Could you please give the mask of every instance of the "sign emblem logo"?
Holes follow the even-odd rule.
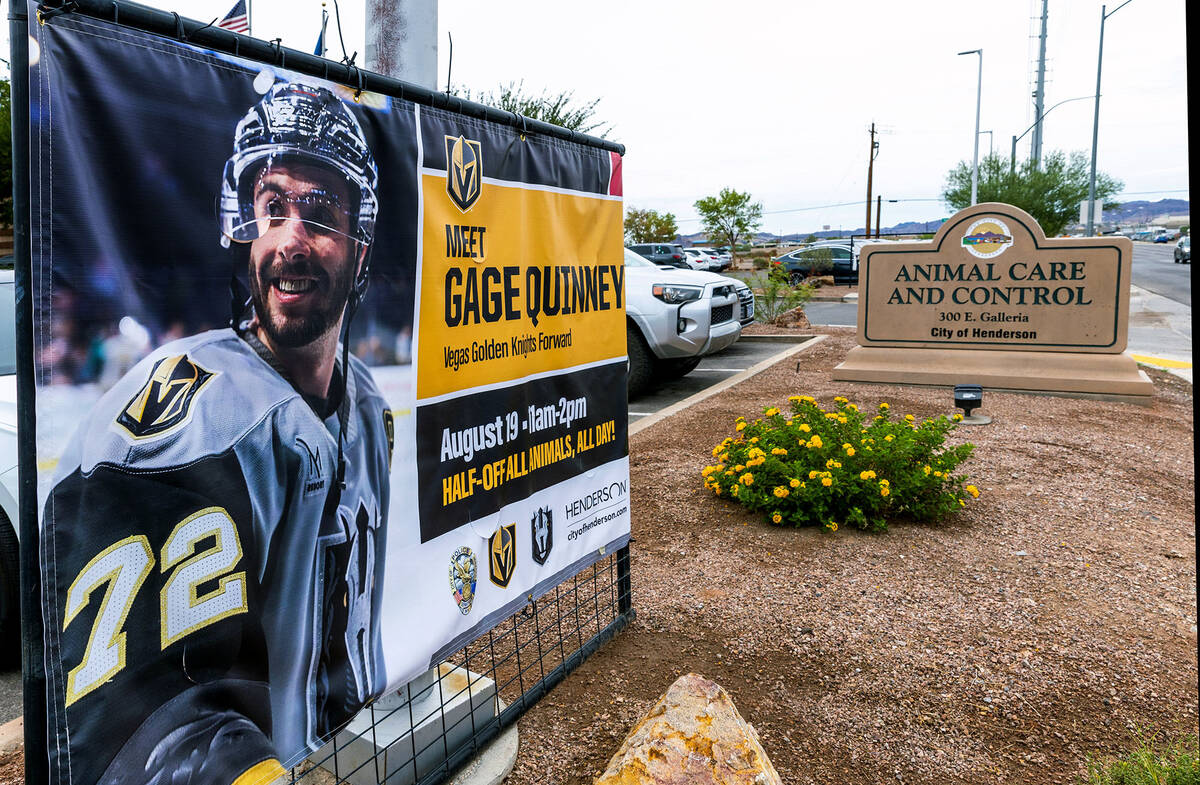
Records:
[[[516,523],[501,526],[498,531],[489,538],[489,575],[491,581],[502,589],[507,587],[515,570],[517,558],[516,547]]]
[[[552,549],[553,545],[552,511],[550,507],[542,507],[537,510],[531,519],[531,534],[532,558],[538,565],[544,565]]]
[[[471,209],[481,194],[482,174],[482,160],[481,145],[479,141],[467,139],[461,135],[457,137],[445,136],[447,171],[447,192],[452,202],[464,213]]]
[[[155,437],[166,433],[188,421],[193,402],[215,374],[193,362],[185,354],[163,358],[156,362],[145,385],[135,394],[116,418],[116,422],[136,439]]]
[[[961,241],[962,245],[970,253],[978,258],[987,259],[996,257],[1003,253],[1013,242],[1013,238],[1007,226],[999,219],[992,217],[987,217],[975,221],[967,229]]]
[[[307,498],[325,489],[325,481],[323,475],[319,444],[311,447],[304,439],[298,436],[295,441],[302,447],[307,458],[306,473],[303,489],[303,497]]]
[[[477,581],[477,562],[476,557],[470,548],[463,546],[455,550],[451,558],[449,568],[449,581],[455,602],[460,611],[464,615],[468,614],[472,607]]]

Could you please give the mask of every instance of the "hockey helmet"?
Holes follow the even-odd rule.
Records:
[[[222,236],[234,242],[249,243],[266,233],[269,227],[283,220],[300,220],[325,230],[339,232],[366,246],[373,241],[378,204],[377,199],[378,171],[358,120],[329,88],[299,82],[274,84],[265,96],[247,112],[236,128],[233,153],[225,164],[218,210]],[[255,184],[275,166],[298,162],[320,166],[346,179],[351,204],[343,204],[338,195],[311,188],[300,194],[277,191],[272,216],[255,215]]]

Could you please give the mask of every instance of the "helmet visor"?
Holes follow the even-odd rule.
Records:
[[[234,242],[247,243],[274,235],[300,231],[319,236],[342,236],[360,242],[356,235],[358,216],[356,193],[346,179],[323,166],[289,160],[269,160],[238,191],[236,210],[224,212],[223,231]]]

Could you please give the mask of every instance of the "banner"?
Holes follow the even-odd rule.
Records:
[[[60,783],[267,780],[320,746],[368,702],[411,679],[547,590],[627,542],[630,532],[620,162],[617,154],[305,76],[68,13],[31,26],[32,270],[36,404],[36,437],[51,776]]]

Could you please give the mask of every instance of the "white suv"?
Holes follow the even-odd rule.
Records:
[[[627,338],[629,362],[628,393],[631,398],[642,392],[654,378],[669,379],[681,377],[695,368],[703,357],[726,348],[740,338],[744,305],[740,300],[736,282],[719,275],[697,271],[665,269],[626,249],[625,254]]]

